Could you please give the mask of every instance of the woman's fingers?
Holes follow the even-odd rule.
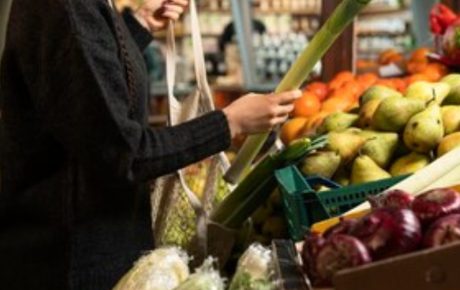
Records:
[[[292,104],[287,104],[289,105],[284,105],[278,106],[277,113],[277,117],[283,116],[283,117],[290,114],[294,109],[294,105]]]
[[[295,90],[291,91],[277,94],[273,94],[272,97],[277,104],[289,104],[294,102],[294,101],[302,96],[302,92],[299,90]]]
[[[188,6],[189,2],[188,0],[172,0],[165,2],[168,3],[176,4],[185,8],[186,7]]]

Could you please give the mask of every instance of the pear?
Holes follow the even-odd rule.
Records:
[[[350,127],[351,127],[355,124],[358,119],[358,115],[348,113],[338,112],[332,114],[325,118],[324,122],[322,124],[318,129],[318,133],[322,134],[325,133],[336,131],[337,132],[343,131]]]
[[[460,85],[459,85],[452,88],[451,89],[448,95],[445,99],[443,103],[443,105],[460,105]]]
[[[361,106],[359,114],[359,119],[357,123],[357,125],[361,128],[370,128],[371,126],[373,117],[378,107],[382,101],[381,99],[372,99]]]
[[[376,164],[382,168],[386,168],[389,164],[398,146],[399,141],[399,137],[397,133],[384,133],[374,132],[374,136],[368,139],[368,140],[361,149],[361,153],[370,157]]]
[[[399,158],[392,165],[390,169],[391,176],[398,176],[415,173],[417,171],[425,167],[430,164],[430,159],[427,155],[414,152]]]
[[[441,82],[449,84],[450,87],[453,88],[460,85],[460,74],[450,74],[441,79]]]
[[[392,177],[390,174],[378,166],[369,156],[365,155],[359,155],[355,160],[352,167],[351,184],[358,184],[370,182],[388,178]]]
[[[418,81],[410,85],[407,89],[405,97],[409,99],[416,99],[421,100],[427,103],[433,101],[440,105],[442,103],[449,93],[451,88],[447,83],[440,82],[434,83],[423,81]]]
[[[391,97],[382,101],[374,114],[372,121],[372,127],[376,129],[381,131],[398,132],[403,130],[410,118],[416,114],[424,110],[426,106],[424,101],[416,99],[401,98],[395,97]]]
[[[341,157],[337,152],[333,151],[320,151],[309,155],[304,161],[301,170],[305,175],[309,176],[314,175],[318,175],[329,179],[334,175],[338,168],[341,162]]]
[[[342,164],[346,164],[355,158],[361,148],[366,142],[366,138],[363,137],[355,133],[349,132],[331,132],[328,136],[328,143],[327,150],[336,152],[340,155]]]
[[[457,131],[460,131],[460,106],[446,106],[441,108],[442,113],[442,117],[445,133],[447,135],[453,133]]]
[[[445,154],[460,146],[460,132],[459,132],[448,135],[444,138],[440,143],[437,150],[437,156],[440,157]]]
[[[433,102],[428,108],[412,117],[405,128],[403,138],[407,147],[413,151],[421,153],[427,153],[436,148],[441,141],[444,135],[444,129],[442,120],[441,107]]]
[[[350,179],[350,175],[349,170],[348,170],[344,167],[340,168],[339,169],[333,177],[333,179],[331,179],[342,186],[349,186],[351,182]]]
[[[400,135],[400,139],[399,141],[396,149],[394,153],[394,158],[399,158],[409,154],[412,152],[405,144],[402,137]]]
[[[403,97],[403,95],[399,92],[388,87],[379,85],[375,85],[366,90],[362,96],[360,98],[360,104],[361,106],[372,100],[382,100],[389,97]]]

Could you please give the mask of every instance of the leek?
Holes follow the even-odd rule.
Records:
[[[300,139],[292,143],[284,150],[276,154],[270,155],[263,159],[233,191],[227,196],[211,214],[212,221],[230,229],[237,229],[267,200],[277,184],[273,175],[275,170],[298,162],[311,152],[325,146],[327,140],[327,136],[322,136],[314,140],[306,138]]]
[[[280,83],[276,89],[276,93],[297,89],[304,83],[316,64],[324,55],[334,42],[347,26],[351,23],[353,19],[371,0],[343,0],[320,30],[315,36],[290,69]],[[241,175],[252,163],[264,144],[268,137],[268,133],[253,135],[244,143],[234,163],[224,177],[227,182],[235,184],[239,181]]]

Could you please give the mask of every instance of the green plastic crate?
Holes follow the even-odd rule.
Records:
[[[333,217],[337,217],[365,201],[368,196],[375,195],[398,183],[408,176],[404,176],[391,178],[369,183],[338,188],[327,191],[316,193],[309,182],[309,178],[304,177],[296,166],[290,166],[276,171],[275,174],[283,199],[283,205],[288,227],[289,233],[292,239],[296,241],[302,240],[306,232],[313,224]]]

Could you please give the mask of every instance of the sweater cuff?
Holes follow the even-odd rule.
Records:
[[[222,111],[218,110],[205,114],[207,115],[202,116],[196,124],[198,128],[194,129],[194,133],[196,140],[203,140],[206,145],[208,154],[215,154],[228,149],[231,144],[231,134],[227,118],[225,114]]]
[[[122,15],[127,27],[129,30],[134,40],[135,40],[139,47],[141,51],[144,51],[153,39],[153,37],[150,32],[143,27],[135,17],[130,9],[127,9],[123,10]]]

